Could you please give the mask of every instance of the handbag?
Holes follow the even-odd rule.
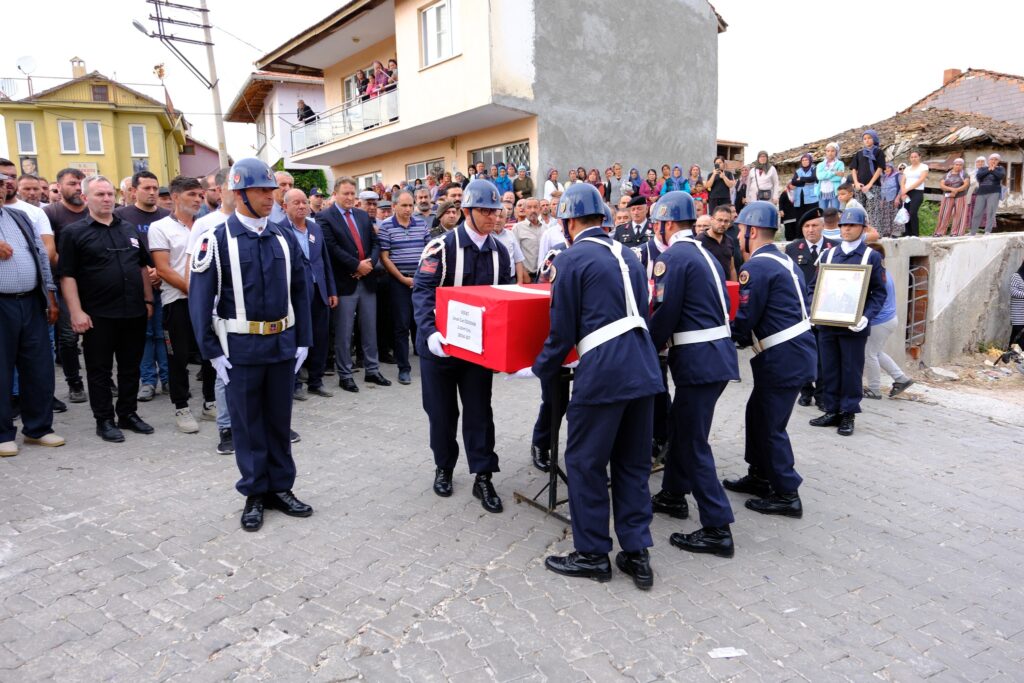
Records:
[[[755,171],[755,178],[754,178],[756,189],[756,196],[757,200],[762,201],[773,201],[772,192],[771,188],[765,190],[761,190],[759,181],[756,175],[759,171]],[[768,175],[763,173],[762,173],[762,175]]]

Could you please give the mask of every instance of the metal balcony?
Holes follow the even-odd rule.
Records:
[[[293,154],[351,137],[382,126],[397,122],[399,116],[397,87],[371,99],[356,99],[319,114],[313,120],[293,126],[290,132]]]

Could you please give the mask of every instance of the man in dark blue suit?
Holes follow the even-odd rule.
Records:
[[[669,542],[684,550],[732,558],[734,549],[730,526],[734,521],[733,512],[716,472],[714,457],[708,441],[716,403],[730,380],[739,379],[737,355],[729,327],[729,304],[724,271],[719,261],[693,237],[692,229],[697,217],[692,197],[684,191],[670,191],[655,204],[652,215],[661,241],[670,245],[657,259],[653,269],[654,298],[650,332],[655,348],[669,347],[668,361],[676,388],[671,407],[671,434],[661,490],[652,500],[653,511],[684,519],[688,511],[684,493],[691,490],[698,504],[701,528],[691,534],[673,533]]]
[[[355,317],[358,311],[361,342],[364,355],[365,382],[379,386],[390,386],[391,382],[382,376],[379,369],[376,334],[377,327],[376,280],[373,273],[379,259],[379,247],[370,217],[365,211],[355,208],[356,184],[353,178],[342,177],[335,182],[335,203],[315,217],[321,227],[332,263],[339,303],[335,310],[336,320],[335,353],[339,368],[339,387],[353,393],[360,391],[353,378],[353,363],[351,355],[351,346]]]
[[[323,397],[332,397],[332,393],[323,387],[323,378],[326,365],[330,312],[338,303],[334,277],[321,229],[309,215],[309,202],[302,189],[293,189],[284,194],[284,208],[288,225],[292,229],[302,251],[309,278],[313,343],[306,363],[308,392]],[[294,395],[296,400],[306,400],[307,392],[297,374]]]
[[[226,388],[237,465],[242,475],[235,488],[247,498],[240,523],[245,531],[256,531],[262,527],[264,507],[280,510],[291,516],[308,517],[314,511],[291,493],[297,471],[291,453],[290,430],[294,374],[307,356],[312,340],[307,272],[294,232],[267,219],[275,203],[272,192],[278,187],[270,168],[257,158],[240,159],[232,168],[229,187],[236,198],[236,211],[223,224],[205,234],[196,245],[190,268],[189,312],[202,356],[210,361]]]
[[[740,228],[740,246],[746,261],[739,274],[740,294],[738,311],[732,326],[733,339],[741,346],[753,346],[756,355],[751,359],[753,386],[746,408],[745,453],[749,473],[741,478],[724,480],[723,485],[728,490],[759,496],[744,503],[747,508],[760,513],[802,518],[802,505],[798,492],[802,479],[795,469],[792,447],[786,430],[800,387],[816,375],[816,347],[807,313],[807,293],[802,273],[774,244],[779,212],[771,202],[756,201],[746,205],[737,220]]]
[[[622,550],[616,557],[617,568],[632,577],[636,586],[647,591],[654,583],[649,560],[651,504],[648,486],[654,396],[664,390],[657,355],[647,330],[648,286],[643,269],[634,252],[613,240],[601,227],[605,219],[602,196],[592,184],[576,183],[561,198],[558,211],[569,247],[556,257],[551,267],[551,328],[543,349],[532,368],[520,371],[517,376],[537,375],[545,384],[556,380],[567,354],[575,346],[580,357],[568,410],[568,437],[565,459],[575,551],[566,556],[550,556],[544,561],[547,569],[567,576],[589,578],[603,582],[611,579],[609,522],[609,466],[616,535]]]
[[[886,297],[885,274],[880,254],[866,246],[865,240],[866,212],[859,208],[850,208],[843,211],[839,222],[842,240],[840,245],[826,251],[819,260],[823,264],[854,264],[871,266],[868,290],[862,315],[859,321],[847,327],[820,325],[818,333],[824,389],[822,400],[824,414],[809,421],[811,425],[825,427],[838,426],[837,433],[846,437],[854,433],[855,414],[860,412],[860,404],[863,394],[862,378],[865,360],[865,349],[870,330],[869,322],[884,306]]]
[[[631,220],[627,223],[616,227],[612,238],[630,247],[639,247],[648,241],[653,234],[651,223],[647,218],[648,211],[646,198],[638,195],[627,204]]]

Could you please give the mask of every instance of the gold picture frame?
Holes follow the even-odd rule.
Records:
[[[862,317],[869,286],[872,267],[870,264],[835,264],[821,263],[818,270],[810,314],[810,319],[813,324],[818,325],[845,327],[857,324]]]

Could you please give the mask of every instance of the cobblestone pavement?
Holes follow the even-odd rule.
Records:
[[[188,680],[553,681],[618,680],[1021,680],[1024,667],[1022,426],[915,400],[868,402],[852,439],[806,426],[811,410],[797,407],[791,427],[803,483],[804,519],[766,518],[747,511],[735,495],[737,555],[731,560],[689,555],[668,545],[668,534],[698,523],[656,518],[652,556],[657,581],[652,592],[640,592],[619,572],[610,584],[567,580],[542,568],[546,554],[571,550],[571,537],[564,525],[512,500],[512,489],[538,490],[543,478],[528,462],[528,440],[539,391],[536,382],[496,380],[494,402],[503,472],[495,478],[507,510],[498,516],[485,513],[470,492],[471,478],[464,465],[457,471],[453,498],[436,498],[416,373],[413,384],[312,399],[298,406],[294,426],[304,437],[295,449],[300,472],[296,493],[317,508],[311,519],[294,519],[270,512],[262,533],[246,534],[237,525],[243,499],[232,490],[237,474],[232,457],[214,455],[215,427],[204,421],[200,435],[177,434],[167,396],[141,406],[141,414],[158,428],[152,438],[129,434],[125,445],[105,445],[94,436],[86,405],[74,405],[55,425],[70,443],[59,450],[25,446],[19,456],[0,461],[0,681]],[[729,387],[719,404],[713,437],[721,473],[742,472],[742,407],[750,387],[749,374]],[[746,656],[713,660],[710,650],[730,646],[745,649]]]

